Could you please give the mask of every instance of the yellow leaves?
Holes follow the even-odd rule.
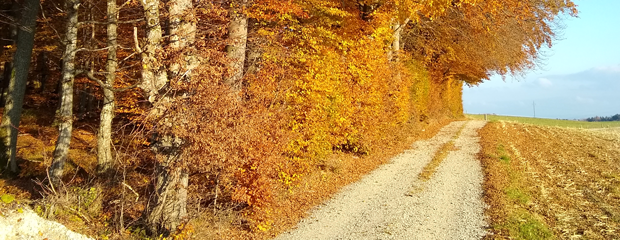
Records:
[[[410,98],[403,96],[388,98],[384,97],[390,94],[390,86],[398,87],[400,94],[409,94],[409,84],[395,86],[391,79],[395,70],[386,57],[385,42],[391,41],[393,35],[388,22],[378,17],[377,21],[383,21],[385,26],[376,28],[369,37],[348,37],[341,32],[328,27],[318,26],[307,27],[301,30],[300,42],[297,46],[295,58],[303,65],[305,71],[293,77],[293,88],[286,93],[286,102],[290,104],[287,110],[292,116],[290,124],[290,131],[296,133],[296,137],[288,143],[287,153],[303,161],[315,161],[324,157],[331,153],[333,149],[348,143],[355,143],[350,150],[358,151],[365,143],[361,139],[363,134],[380,135],[381,126],[393,126],[408,119],[410,108],[406,107]],[[396,112],[386,112],[386,106],[394,103],[390,101],[399,101]],[[283,174],[280,179],[288,179]]]
[[[271,225],[266,222],[261,222],[257,227],[258,230],[264,232],[266,232],[270,230],[271,229]]]
[[[338,8],[330,7],[320,9],[322,10],[327,14],[334,16],[341,17],[348,17],[352,16],[352,14],[346,11],[342,10]]]
[[[260,28],[257,30],[257,34],[261,36],[274,36],[275,34],[274,32],[269,30],[270,29],[264,28]]]
[[[385,25],[387,26],[380,27],[375,29],[371,36],[372,38],[377,40],[378,41],[390,41],[393,37],[393,31],[390,27],[390,26]]]

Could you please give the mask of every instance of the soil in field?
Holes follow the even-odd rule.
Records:
[[[503,122],[492,122],[480,130],[482,149],[479,155],[485,172],[485,200],[489,206],[486,213],[490,218],[493,235],[486,236],[489,239],[504,239],[508,238],[525,239],[616,239],[620,237],[620,136],[614,132],[547,127]]]
[[[620,127],[620,121],[602,122],[593,122],[573,120],[552,119],[542,118],[521,117],[511,116],[505,116],[499,115],[487,114],[486,120],[491,121],[505,121],[530,124],[542,126],[563,127],[577,128],[594,129],[614,129],[618,130]],[[466,117],[470,119],[481,120],[485,120],[484,114],[467,114]]]

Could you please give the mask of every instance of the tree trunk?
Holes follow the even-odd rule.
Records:
[[[36,79],[35,89],[36,89],[38,93],[43,93],[49,76],[49,68],[47,64],[48,60],[47,53],[46,51],[41,51],[38,56],[37,59],[37,70],[38,76]]]
[[[393,61],[397,62],[399,57],[398,56],[401,49],[402,49],[401,44],[401,38],[402,32],[404,28],[408,23],[411,19],[405,19],[402,23],[398,19],[392,27],[393,33],[393,42],[392,42],[390,50],[388,52],[388,60]]]
[[[167,73],[162,64],[157,58],[157,53],[162,51],[162,31],[159,18],[159,0],[143,0],[142,2],[146,23],[146,42],[141,54],[143,68],[141,73],[142,77],[142,82],[140,86],[147,93],[149,102],[154,103],[159,94],[159,90],[164,87],[167,82]]]
[[[106,71],[107,71],[105,84],[108,86],[102,86],[103,89],[104,101],[100,116],[100,124],[97,143],[98,145],[98,173],[103,174],[109,172],[113,167],[111,131],[112,133],[112,122],[114,117],[115,103],[115,98],[113,89],[116,76],[117,62],[117,10],[118,12],[116,0],[107,0],[107,17],[109,22],[107,26],[107,40],[108,54],[106,66]]]
[[[66,0],[67,24],[67,31],[65,37],[65,42],[66,46],[62,58],[63,62],[63,66],[61,84],[61,102],[58,116],[59,126],[59,135],[53,155],[52,165],[49,170],[50,182],[55,185],[59,184],[63,174],[63,168],[68,156],[72,133],[73,111],[73,90],[75,71],[74,61],[76,53],[77,47],[78,19],[79,0]]]
[[[0,84],[0,107],[4,107],[6,102],[5,101],[6,91],[10,82],[12,69],[13,69],[13,63],[10,61],[8,61],[4,63],[3,76],[2,82]]]
[[[402,80],[402,74],[398,66],[400,59],[400,52],[402,48],[401,43],[401,38],[402,32],[404,28],[410,20],[406,18],[402,23],[397,20],[393,27],[394,32],[393,33],[393,41],[391,45],[391,50],[388,54],[388,57],[391,62],[396,65],[395,69],[395,73],[393,81],[400,84]]]
[[[23,108],[23,103],[31,60],[36,26],[36,21],[39,9],[39,0],[25,0],[23,6],[23,10],[19,18],[17,34],[17,48],[13,60],[13,66],[11,74],[10,81],[7,91],[4,113],[1,120],[0,127],[0,138],[3,142],[0,145],[0,169],[7,168],[12,172],[17,172],[16,153],[16,148],[19,125]]]
[[[228,35],[229,44],[226,49],[228,56],[231,60],[229,64],[229,68],[232,72],[231,76],[225,79],[225,83],[229,85],[234,90],[238,92],[242,87],[242,83],[241,81],[244,75],[244,70],[246,58],[247,41],[248,31],[248,19],[246,15],[242,13],[243,9],[247,3],[247,0],[235,0],[230,11],[231,19],[228,30],[229,30],[229,37]]]
[[[153,146],[153,151],[155,151],[157,163],[155,171],[156,175],[155,202],[147,217],[147,222],[152,233],[162,234],[167,235],[175,231],[187,215],[186,207],[187,203],[188,174],[179,163],[182,159],[180,158],[182,141],[178,137],[172,136],[162,136]]]
[[[0,49],[0,56],[5,55],[11,55],[3,52],[11,49],[15,49],[15,45],[17,38],[17,29],[18,24],[15,22],[10,22],[5,24],[1,24],[0,40],[2,49]],[[4,63],[3,80],[1,84],[0,99],[0,107],[4,107],[6,102],[5,100],[7,89],[11,80],[11,74],[13,70],[13,63],[12,59],[8,59]],[[2,11],[8,13],[10,19],[17,19],[19,15],[19,5],[17,1],[13,0],[9,2],[11,3],[3,6]]]
[[[88,95],[90,91],[89,86],[86,86],[82,85],[82,88],[78,87],[77,86],[76,92],[78,103],[76,114],[78,120],[82,120],[86,118],[87,112],[87,107]]]
[[[182,151],[182,139],[172,135],[159,135],[152,145],[152,149],[156,156],[156,184],[153,204],[148,208],[147,221],[150,231],[154,234],[162,234],[166,235],[174,231],[187,215],[186,207],[187,197],[188,175],[184,168],[180,155]],[[155,125],[164,127],[172,122],[171,116],[161,116],[165,109],[160,109],[158,102],[170,102],[174,101],[172,94],[159,94],[160,90],[165,86],[169,78],[189,78],[191,71],[196,65],[196,60],[192,55],[183,54],[182,59],[186,61],[174,62],[168,66],[169,76],[164,70],[161,63],[156,59],[156,53],[161,50],[161,29],[159,25],[159,15],[158,0],[143,0],[142,2],[145,12],[145,16],[147,23],[147,41],[142,55],[143,67],[142,76],[143,80],[142,87],[149,95],[149,101],[155,105],[152,112],[160,121]],[[169,44],[172,51],[180,51],[189,47],[194,42],[196,27],[192,21],[192,0],[173,0],[168,3],[170,18],[170,33]]]

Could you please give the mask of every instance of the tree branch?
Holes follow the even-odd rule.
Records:
[[[110,90],[114,92],[121,92],[138,87],[141,83],[138,83],[122,88],[117,89],[112,86],[111,86],[95,76],[94,76],[93,72],[89,71],[80,70],[76,70],[75,72],[76,76],[82,74],[84,74],[88,79],[93,81],[97,83],[101,87]]]
[[[141,83],[137,83],[123,88],[115,89],[111,89],[112,91],[117,92],[121,92],[131,89],[138,87],[140,84]]]
[[[93,81],[97,83],[103,88],[109,89],[113,90],[113,87],[110,86],[103,81],[94,76],[92,72],[88,71],[80,70],[76,70],[75,73],[76,76],[82,74],[84,74],[88,79]]]
[[[83,25],[87,24],[91,24],[106,25],[111,23],[113,22],[97,21],[83,21],[79,23],[78,22],[78,27],[80,27]],[[144,18],[138,18],[138,19],[123,21],[117,21],[114,23],[121,24],[128,24],[135,23],[139,22],[144,21]]]
[[[134,27],[134,37],[135,47],[137,51],[137,52],[141,53],[143,52],[139,45],[137,29],[137,27]]]
[[[103,48],[95,49],[82,48],[75,50],[75,52],[86,51],[91,52],[102,51],[107,50],[111,47],[107,47]]]

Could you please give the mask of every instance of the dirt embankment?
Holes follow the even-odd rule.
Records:
[[[544,239],[548,238],[571,239],[575,238],[594,239],[617,239],[620,235],[620,136],[612,132],[547,127],[501,122],[488,123],[480,132],[483,150],[480,154],[485,172],[485,200],[490,206],[486,213],[491,217],[493,235],[487,237],[494,239],[516,238],[527,239]]]

